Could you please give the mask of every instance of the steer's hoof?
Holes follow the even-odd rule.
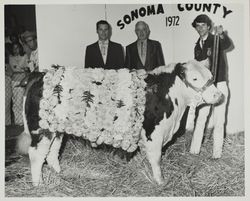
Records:
[[[51,167],[58,173],[60,173],[61,170],[60,165],[57,165],[55,164]]]
[[[155,179],[155,180],[158,185],[162,185],[164,183],[164,179],[162,177],[160,178]]]
[[[213,159],[217,159],[221,158],[221,151],[217,151],[215,152],[214,152],[212,157]]]
[[[41,176],[39,180],[35,179],[34,178],[32,182],[33,186],[35,186],[36,187],[42,185],[43,184],[43,180]]]
[[[33,182],[33,184],[32,182],[33,186],[37,187],[41,185],[43,183],[37,182]]]
[[[192,154],[198,155],[200,153],[200,149],[192,146],[191,147],[189,152]]]

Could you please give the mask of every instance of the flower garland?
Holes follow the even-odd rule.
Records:
[[[47,129],[53,132],[64,132],[78,136],[81,136],[90,141],[92,145],[99,145],[103,143],[131,152],[137,149],[144,118],[145,101],[145,90],[146,84],[144,80],[146,73],[142,70],[131,72],[127,69],[113,70],[105,70],[100,68],[94,69],[90,68],[86,69],[58,67],[48,71],[44,77],[44,86],[43,97],[40,103],[40,109],[39,114],[41,119],[38,123],[42,129]]]

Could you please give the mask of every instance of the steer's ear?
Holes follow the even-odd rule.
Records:
[[[204,66],[209,69],[210,65],[210,62],[208,58],[199,62]]]
[[[176,70],[174,70],[176,75],[180,77],[182,80],[185,79],[185,69],[184,64],[186,63],[178,63],[177,65],[176,63],[175,69]]]

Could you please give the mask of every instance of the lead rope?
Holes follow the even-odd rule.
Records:
[[[217,32],[218,27],[215,27],[214,43],[213,44],[213,53],[212,62],[213,60],[212,64],[211,71],[213,75],[213,79],[215,83],[215,81],[217,76],[218,66],[218,58],[219,54],[218,56],[219,50],[219,34]]]
[[[215,29],[215,33],[213,47],[213,59],[212,57],[213,61],[211,71],[213,75],[213,80],[216,87],[216,82],[215,82],[216,80],[218,68],[218,58],[219,54],[218,56],[219,48],[219,34],[217,32],[218,27],[216,25]],[[212,112],[211,114],[211,118],[214,119],[214,107],[216,106],[212,105],[211,108]]]

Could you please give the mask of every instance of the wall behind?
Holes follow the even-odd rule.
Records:
[[[102,4],[91,4],[87,5],[37,5],[36,7],[39,56],[40,68],[48,68],[53,64],[58,64],[68,66],[74,66],[83,67],[86,46],[97,41],[96,26],[96,22],[101,19],[107,19],[110,23],[112,27],[112,35],[111,40],[121,43],[124,47],[137,39],[134,31],[135,23],[140,20],[144,20],[148,23],[151,30],[150,38],[161,42],[166,64],[174,62],[184,62],[193,58],[193,49],[198,37],[198,35],[191,25],[194,18],[201,13],[205,13],[214,21],[216,25],[222,24],[225,29],[232,40],[235,48],[227,54],[229,70],[230,103],[228,110],[228,115],[227,132],[232,133],[244,130],[243,85],[244,35],[243,37],[244,28],[243,23],[240,23],[244,17],[244,12],[243,5],[239,4],[224,4],[217,8],[216,13],[213,6],[209,12],[196,11],[195,9],[180,11],[175,4],[151,5],[151,9],[155,8],[155,14],[148,15],[132,20],[131,12],[139,12],[147,9],[149,5],[125,4],[107,4],[106,6]],[[179,16],[179,26],[166,26],[166,17]],[[227,9],[234,11],[223,18],[223,6]],[[116,23],[120,20],[125,25],[122,30]],[[124,21],[124,15],[126,19],[127,25]]]

